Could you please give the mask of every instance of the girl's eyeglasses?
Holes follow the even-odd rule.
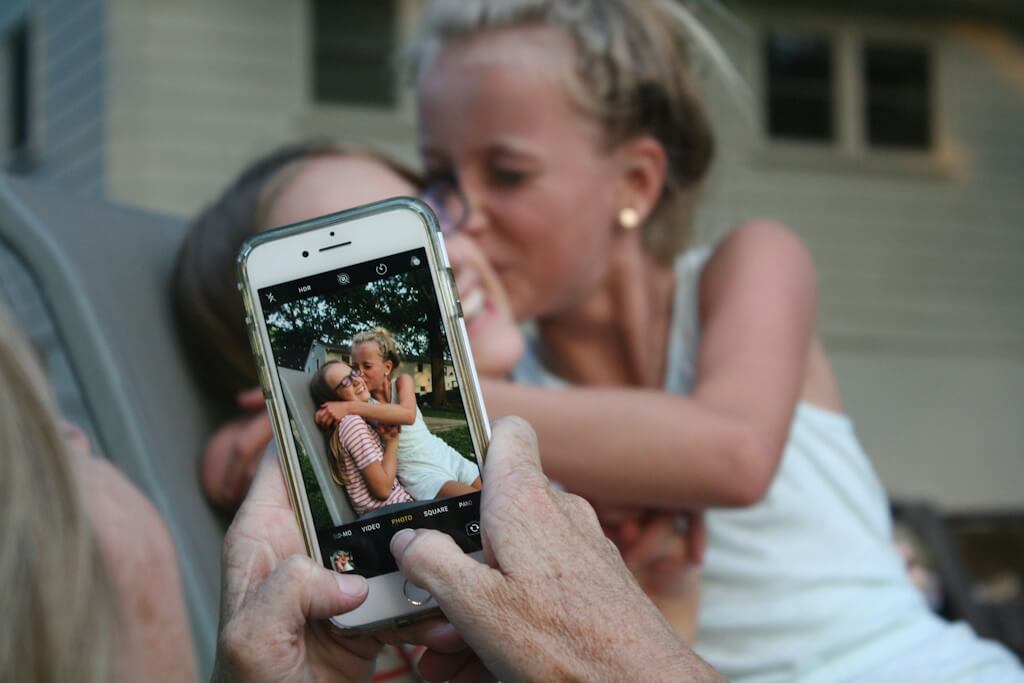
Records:
[[[470,212],[468,202],[458,186],[456,179],[452,176],[443,176],[431,180],[421,192],[420,197],[434,212],[438,219],[442,233],[446,236],[452,236],[460,230],[468,217]]]
[[[355,380],[361,378],[361,373],[358,368],[354,368],[348,375],[342,378],[333,390],[335,394],[341,388],[347,388],[351,387]]]

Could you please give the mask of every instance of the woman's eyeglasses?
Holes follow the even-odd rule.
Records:
[[[351,387],[355,380],[361,378],[361,373],[359,369],[355,367],[347,376],[343,377],[333,389],[335,394],[340,388],[347,388]]]
[[[432,209],[437,217],[443,234],[447,236],[451,236],[460,230],[468,217],[470,212],[468,202],[458,186],[456,179],[452,176],[444,176],[430,180],[420,194],[420,199]]]

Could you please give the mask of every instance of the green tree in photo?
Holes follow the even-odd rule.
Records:
[[[447,404],[444,389],[444,361],[448,357],[447,344],[429,272],[420,270],[401,274],[325,295],[312,297],[282,304],[267,316],[268,330],[278,366],[302,370],[312,343],[339,344],[347,342],[358,332],[380,326],[389,330],[399,344],[404,355],[429,357],[434,388],[432,402],[438,408]]]

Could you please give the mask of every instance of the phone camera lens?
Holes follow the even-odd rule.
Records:
[[[331,237],[334,237],[335,236],[335,232],[333,231],[331,231],[330,234]]]
[[[309,256],[309,252],[308,251],[304,251],[303,250],[302,255],[304,258]]]

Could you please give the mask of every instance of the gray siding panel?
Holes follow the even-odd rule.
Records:
[[[37,174],[79,193],[103,195],[106,189],[105,164],[106,21],[106,6],[104,0],[40,0],[37,4],[37,24],[38,28],[36,81],[39,91],[36,99],[40,164]]]

